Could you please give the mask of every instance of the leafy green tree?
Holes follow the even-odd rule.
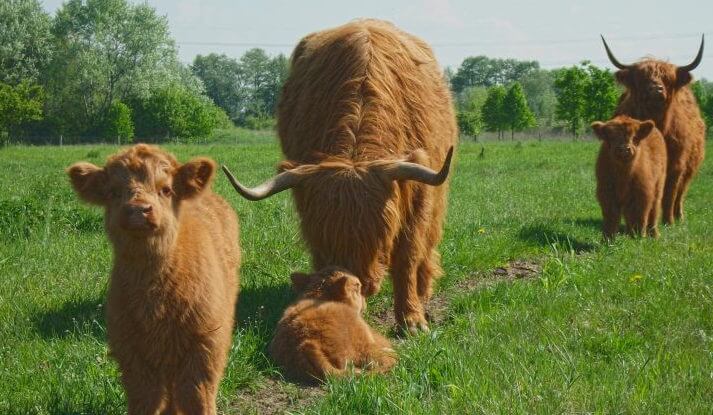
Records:
[[[616,109],[620,93],[618,89],[613,74],[607,69],[601,69],[589,63],[585,63],[588,77],[587,82],[584,88],[585,104],[584,109],[585,119],[588,124],[594,121],[602,120],[606,120],[612,117]]]
[[[586,97],[585,92],[588,81],[588,74],[586,70],[579,66],[571,66],[573,67],[563,69],[557,72],[554,84],[558,101],[555,114],[557,119],[566,123],[570,132],[576,138],[582,129],[586,114],[585,113]]]
[[[482,118],[480,112],[474,111],[457,111],[457,121],[460,133],[466,136],[473,137],[476,142],[479,135],[481,133],[483,125]]]
[[[271,59],[267,67],[268,75],[268,82],[260,93],[260,98],[264,103],[266,111],[269,113],[271,117],[275,115],[282,87],[289,74],[289,60],[284,54],[279,54]]]
[[[121,142],[131,142],[134,136],[134,127],[131,115],[131,109],[125,104],[119,101],[115,101],[111,106],[108,113],[105,133],[107,137],[111,139],[116,138]]]
[[[41,120],[43,115],[44,90],[38,85],[24,81],[15,86],[12,86],[8,84],[0,83],[0,141],[6,142],[19,126],[27,122]]]
[[[534,115],[528,106],[527,101],[520,83],[516,82],[511,85],[503,99],[503,113],[504,121],[511,133],[511,139],[514,139],[514,133],[536,125],[536,121]]]
[[[50,17],[43,9],[41,3],[37,0],[2,0],[0,4],[0,82],[16,85],[25,80],[37,83],[44,72],[51,57],[51,46]]]
[[[52,114],[68,120],[67,130],[75,134],[94,133],[103,126],[112,103],[116,100],[125,101],[129,95],[144,97],[151,90],[160,85],[179,80],[183,77],[173,41],[170,37],[167,19],[156,14],[155,10],[145,4],[133,4],[125,0],[69,0],[60,7],[53,22],[52,31],[55,37],[55,51],[50,69],[48,86],[50,99],[48,107]]]
[[[273,120],[282,86],[288,74],[289,63],[287,58],[281,54],[274,57],[268,56],[264,50],[257,48],[247,51],[238,61],[221,55],[198,56],[195,60],[192,69],[195,75],[202,80],[205,85],[207,95],[212,98],[215,103],[226,111],[232,119],[249,128],[275,124]]]
[[[554,88],[554,71],[540,69],[530,72],[520,80],[523,90],[528,102],[528,106],[533,112],[536,118],[538,127],[549,127],[553,125],[557,99]]]
[[[256,48],[247,51],[240,59],[241,74],[240,79],[240,84],[243,89],[246,100],[242,113],[244,117],[250,116],[257,117],[272,117],[275,113],[280,92],[288,71],[288,60],[283,54],[271,59],[262,49]]]
[[[460,132],[466,136],[473,137],[476,141],[483,128],[483,121],[481,111],[488,94],[487,88],[483,87],[470,87],[465,90],[456,96],[457,116],[457,120]]]
[[[501,86],[494,86],[488,89],[488,94],[481,110],[482,120],[486,131],[498,132],[498,139],[502,138],[502,133],[507,126],[504,114],[504,101],[506,93],[505,88]]]
[[[494,59],[484,56],[466,57],[451,79],[452,90],[457,94],[470,87],[477,86],[488,87],[496,85],[505,85],[519,80],[532,71],[539,69],[539,64],[535,61],[520,61],[513,59]]]
[[[485,87],[470,87],[455,96],[456,105],[459,111],[472,111],[479,112],[484,104],[488,94],[488,89]]]
[[[244,92],[240,86],[238,80],[241,75],[242,71],[241,67],[237,60],[230,58],[225,55],[210,54],[206,56],[197,55],[194,60],[191,69],[196,76],[201,79],[205,87],[206,93],[214,102],[218,106],[224,110],[230,117],[237,118],[242,110],[243,103],[246,99]]]

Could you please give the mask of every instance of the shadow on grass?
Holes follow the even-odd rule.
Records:
[[[105,339],[106,335],[103,305],[99,299],[91,300],[73,300],[64,304],[58,309],[40,313],[35,316],[33,320],[35,326],[38,332],[46,339],[58,339],[67,337],[75,334],[80,335],[89,335],[99,339]]]
[[[597,249],[597,245],[593,243],[581,240],[553,229],[549,225],[543,224],[536,224],[521,228],[518,233],[518,237],[525,242],[532,243],[544,247],[556,245],[557,246],[577,253],[590,252]]]
[[[90,335],[100,339],[106,339],[106,330],[104,308],[100,298],[91,300],[70,300],[57,309],[37,313],[32,320],[38,333],[45,339],[54,339],[65,338],[73,334]],[[256,326],[262,331],[271,334],[284,310],[294,297],[290,285],[286,283],[275,286],[244,287],[239,294],[236,310],[237,323],[239,327]]]
[[[295,297],[289,284],[286,281],[284,284],[253,287],[242,287],[238,299],[236,310],[236,316],[238,327],[256,325],[265,330],[272,332],[286,307]]]
[[[603,224],[602,218],[578,218],[573,221],[574,224],[581,227],[587,227],[599,231],[601,231]]]

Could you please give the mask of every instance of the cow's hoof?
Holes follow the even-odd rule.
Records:
[[[430,330],[427,322],[424,315],[422,314],[413,313],[413,315],[405,316],[401,325],[402,331],[410,334],[415,335],[421,332],[427,333],[431,331]]]

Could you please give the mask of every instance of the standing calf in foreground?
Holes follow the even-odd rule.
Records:
[[[624,216],[628,232],[633,235],[658,237],[657,225],[661,206],[666,176],[666,147],[663,137],[652,121],[640,121],[624,116],[618,116],[606,122],[593,122],[592,127],[602,144],[596,166],[597,184],[597,195],[603,214],[603,232],[606,239],[611,240],[617,232],[622,213]]]
[[[111,352],[118,362],[128,401],[128,414],[216,414],[215,400],[230,348],[235,305],[238,288],[236,274],[240,260],[237,217],[228,204],[210,190],[215,168],[213,160],[198,158],[182,165],[171,155],[153,146],[136,145],[109,158],[104,169],[89,163],[76,163],[68,169],[74,191],[86,202],[102,206],[105,211],[105,227],[113,248],[114,262],[109,285],[106,311],[108,340]]]
[[[698,105],[689,85],[692,80],[691,72],[701,63],[704,47],[703,37],[697,55],[690,64],[683,66],[676,66],[670,63],[653,59],[646,59],[630,65],[623,65],[615,57],[604,40],[604,45],[610,60],[619,70],[615,74],[618,81],[627,89],[619,101],[615,115],[626,115],[641,120],[653,120],[665,139],[668,161],[663,201],[663,215],[665,223],[671,224],[676,220],[682,220],[684,215],[684,202],[687,191],[704,158],[705,144],[705,127]]]
[[[369,369],[384,371],[392,367],[396,361],[396,356],[389,341],[371,328],[363,319],[362,314],[367,302],[361,293],[361,283],[358,278],[342,269],[331,267],[311,275],[296,273],[292,274],[293,287],[300,297],[296,303],[287,308],[278,324],[275,336],[270,346],[270,354],[277,363],[284,368],[288,377],[307,382],[322,380],[328,375],[341,375],[347,373],[347,365],[350,361],[358,371]]]

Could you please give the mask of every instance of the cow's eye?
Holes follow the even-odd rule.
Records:
[[[161,189],[161,195],[168,197],[172,195],[173,193],[172,188],[169,186],[163,186]]]

